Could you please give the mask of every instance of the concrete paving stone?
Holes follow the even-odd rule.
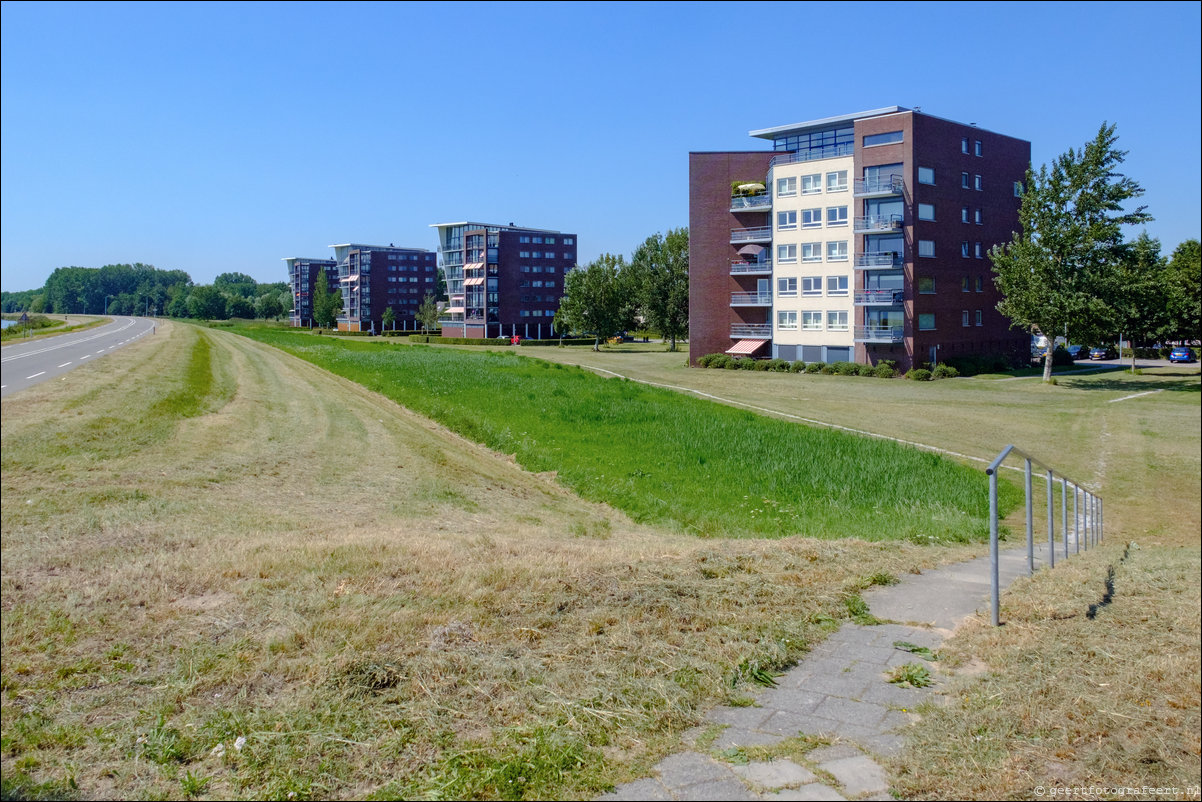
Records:
[[[598,802],[639,802],[643,800],[658,802],[662,800],[673,800],[672,796],[664,786],[654,779],[640,779],[617,787],[614,791],[598,797]]]
[[[810,713],[828,697],[824,694],[805,689],[776,688],[768,691],[762,695],[760,701],[763,711],[784,711],[794,713]]]
[[[867,726],[815,716],[808,718],[805,734],[839,738],[855,742],[881,734],[875,726]]]
[[[796,733],[785,734],[776,734],[759,730],[748,730],[728,728],[714,740],[712,747],[716,749],[725,749],[755,746],[773,746],[789,737],[796,735]]]
[[[931,662],[916,654],[896,649],[894,653],[885,664],[887,669],[891,669],[901,665],[912,663],[916,663],[927,667],[931,671]]]
[[[912,709],[927,699],[930,694],[924,689],[918,689],[907,686],[903,686],[887,682],[883,674],[881,680],[868,688],[857,698],[861,701],[894,707],[903,707]]]
[[[761,725],[761,731],[771,733],[784,737],[796,737],[800,734],[817,734],[812,729],[813,717],[809,715],[782,711],[779,711]]]
[[[870,753],[884,758],[893,756],[901,752],[905,743],[904,736],[892,733],[863,737],[860,742]]]
[[[711,722],[744,729],[756,729],[761,722],[770,716],[773,711],[762,707],[738,707],[722,706],[709,711],[706,715],[706,719]]]
[[[753,762],[743,766],[732,766],[732,771],[741,778],[765,789],[777,789],[795,787],[815,782],[817,778],[810,770],[790,760],[783,759],[769,762]]]
[[[684,744],[691,747],[695,746],[699,738],[707,732],[709,728],[705,726],[695,726],[684,731],[681,735],[681,739]]]
[[[659,773],[659,780],[670,789],[708,780],[721,780],[729,777],[728,769],[707,756],[697,752],[685,752],[667,757],[653,768]]]
[[[888,780],[884,770],[876,761],[865,755],[821,763],[819,768],[833,775],[842,787],[845,794],[850,797],[858,797],[864,795],[888,791]]]
[[[924,628],[901,625],[882,625],[880,628],[885,635],[890,647],[896,649],[893,645],[896,641],[909,642],[919,646],[925,646],[933,650],[942,644],[944,639],[941,633]]]
[[[874,627],[851,624],[845,624],[837,631],[830,636],[827,640],[851,644],[874,645],[880,640],[880,633],[876,631]]]
[[[863,755],[863,751],[853,745],[845,743],[838,743],[823,747],[819,747],[806,754],[807,761],[817,764]]]
[[[811,677],[800,689],[820,694],[856,698],[870,685],[880,679],[874,672],[871,676],[849,671],[845,672],[841,670],[819,676]]]
[[[878,645],[856,644],[853,648],[842,654],[848,662],[859,662],[883,665],[896,650],[892,645]]]
[[[790,789],[763,795],[762,798],[766,800],[781,800],[781,802],[838,802],[846,799],[838,791],[823,784],[816,783],[803,786],[798,789]]]
[[[673,789],[673,798],[680,800],[695,800],[699,802],[718,802],[750,800],[759,800],[759,795],[751,791],[741,782],[735,778],[731,777],[720,781],[707,781],[683,788]]]
[[[909,711],[889,710],[883,719],[877,726],[882,733],[893,733],[903,729],[918,721],[918,715]]]
[[[883,705],[843,698],[830,697],[821,704],[814,712],[815,716],[853,724],[862,727],[872,727],[878,724],[884,717],[887,710]]]

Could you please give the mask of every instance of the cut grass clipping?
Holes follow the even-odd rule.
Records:
[[[955,542],[979,541],[986,538],[988,505],[984,473],[935,454],[890,442],[797,425],[620,379],[604,379],[584,370],[503,352],[478,352],[342,340],[268,329],[244,329],[242,333],[278,347],[373,390],[501,453],[510,454],[528,471],[557,473],[559,480],[585,498],[617,506],[637,521],[667,525],[702,536],[803,536]],[[1002,514],[1017,498],[1011,487],[1003,483]]]

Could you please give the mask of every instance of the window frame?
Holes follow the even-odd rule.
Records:
[[[921,313],[917,315],[916,325],[919,331],[935,331],[936,329],[935,313]],[[923,324],[929,322],[929,326]]]
[[[840,274],[826,276],[826,295],[829,297],[844,297],[850,295],[850,283],[847,275]],[[836,285],[833,290],[831,286],[833,280]]]
[[[776,260],[778,264],[795,263],[797,260],[797,245],[792,243],[778,243],[777,246]],[[788,249],[792,249],[790,256]],[[784,252],[782,255],[782,249]]]
[[[837,240],[835,241],[826,241],[826,247],[825,254],[827,262],[841,262],[849,260],[849,249],[847,240]]]
[[[934,276],[929,275],[917,276],[915,282],[916,293],[922,295],[932,295],[936,294],[936,280]]]
[[[805,331],[822,331],[823,321],[823,312],[819,310],[802,310],[800,316],[800,330]]]
[[[797,178],[794,176],[787,176],[776,179],[776,197],[792,197],[797,195]],[[782,189],[782,187],[788,187],[791,181],[792,190],[786,189]]]
[[[800,291],[802,297],[818,297],[823,295],[823,276],[801,276]]]
[[[847,310],[827,310],[826,315],[826,330],[834,332],[844,332],[849,331],[850,320],[849,315]],[[835,318],[836,322],[832,325],[832,318]]]
[[[918,219],[922,221],[929,221],[933,222],[936,220],[935,213],[935,205],[926,203],[918,203]],[[924,216],[924,210],[929,210],[929,216]]]
[[[848,225],[848,206],[844,205],[842,206],[836,206],[826,207],[826,212],[825,225],[828,227],[842,227]],[[831,212],[837,212],[833,221]]]
[[[777,330],[797,330],[799,326],[798,314],[796,310],[777,310]],[[787,321],[791,316],[791,324]]]
[[[825,173],[825,192],[830,193],[847,191],[849,187],[848,182],[848,170],[836,170]],[[837,183],[833,187],[831,181],[833,176],[838,182],[841,177],[841,183]]]
[[[778,277],[777,292],[777,297],[798,297],[798,283],[796,277]]]
[[[932,186],[936,185],[936,177],[935,168],[918,166],[917,171],[917,180],[919,184]],[[923,181],[923,171],[929,172],[930,180],[928,181]]]
[[[796,230],[798,227],[797,210],[782,210],[777,212],[776,226],[778,230]],[[781,222],[782,217],[786,219],[791,219],[791,222]]]
[[[917,255],[921,258],[934,258],[936,257],[934,240],[920,240],[917,241]]]
[[[823,190],[823,175],[820,171],[819,173],[807,174],[800,177],[801,179],[799,187],[799,191],[801,195],[805,195],[820,194]],[[810,188],[806,188],[807,180],[811,184]]]

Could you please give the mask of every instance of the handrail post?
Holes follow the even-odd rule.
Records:
[[[991,598],[992,626],[999,627],[999,599],[1000,595],[999,580],[998,525],[997,474],[995,470],[989,474],[990,534],[991,584]]]
[[[1099,535],[1100,539],[1104,538],[1104,521],[1103,504],[1101,498],[1099,498]]]
[[[1025,489],[1026,537],[1028,560],[1028,574],[1033,576],[1034,570],[1033,525],[1032,490],[1032,463],[1028,457],[1025,461]]]
[[[1061,517],[1063,538],[1064,550],[1064,558],[1067,560],[1069,556],[1069,540],[1067,516],[1067,479],[1062,476],[1061,483]]]
[[[1082,536],[1081,529],[1079,511],[1079,498],[1081,490],[1079,486],[1074,485],[1074,504],[1073,508],[1074,520],[1074,532],[1076,544],[1076,553],[1080,553],[1082,548],[1081,540]]]
[[[1047,522],[1048,548],[1049,552],[1048,557],[1049,567],[1054,567],[1055,561],[1054,506],[1053,472],[1049,469],[1046,473],[1047,499]]]

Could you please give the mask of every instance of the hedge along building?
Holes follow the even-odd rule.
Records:
[[[815,361],[897,362],[903,370],[922,362],[939,362],[954,356],[993,354],[1018,362],[1029,352],[1028,338],[997,311],[998,295],[986,254],[993,245],[1008,242],[1017,227],[1022,184],[1030,158],[1029,142],[895,106],[749,132],[773,143],[772,151],[690,153],[690,361],[714,352]]]

